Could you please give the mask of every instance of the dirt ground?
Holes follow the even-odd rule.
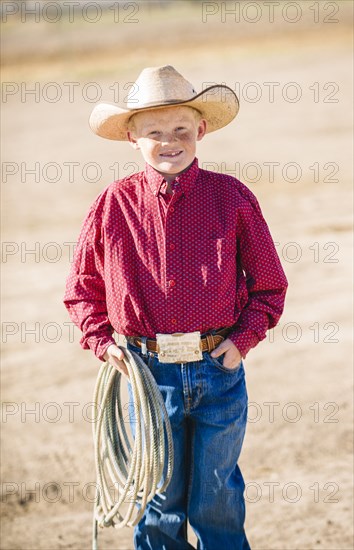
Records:
[[[348,550],[353,548],[352,508],[352,314],[350,295],[352,275],[352,30],[352,2],[280,2],[271,23],[266,2],[237,2],[240,20],[224,14],[226,3],[176,2],[164,6],[145,4],[134,14],[128,3],[120,5],[119,22],[112,22],[114,11],[106,11],[98,22],[89,22],[78,15],[71,24],[64,14],[58,22],[48,23],[40,12],[38,21],[9,15],[3,26],[2,115],[2,356],[1,379],[2,418],[1,441],[2,492],[1,550],[44,550],[66,548],[81,550],[91,548],[92,490],[95,479],[91,430],[92,394],[99,363],[92,353],[80,349],[80,332],[72,326],[62,303],[65,281],[81,222],[94,198],[112,181],[144,167],[142,161],[128,145],[99,139],[90,132],[87,120],[96,99],[123,104],[129,86],[143,67],[171,63],[200,89],[208,82],[225,82],[240,94],[241,110],[235,122],[199,143],[198,158],[202,167],[235,174],[256,193],[276,244],[289,281],[285,312],[278,326],[247,357],[245,363],[249,397],[249,422],[240,465],[246,481],[247,531],[252,550]],[[133,550],[132,529],[107,529],[99,532],[99,549]],[[196,546],[196,536],[190,531],[190,542]]]

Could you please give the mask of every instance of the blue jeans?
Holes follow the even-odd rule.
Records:
[[[222,365],[223,355],[214,360],[208,352],[203,352],[203,360],[181,364],[170,364],[159,362],[156,354],[144,357],[136,346],[128,343],[128,349],[138,353],[149,367],[162,393],[169,417],[173,434],[174,452],[174,467],[172,479],[163,496],[157,495],[148,503],[144,515],[134,529],[134,544],[136,550],[193,550],[193,546],[187,542],[187,519],[198,538],[197,550],[251,550],[244,530],[245,510],[243,477],[237,463],[241,451],[247,420],[247,394],[243,362],[233,369],[227,369]],[[129,393],[132,400],[131,387],[128,382]]]

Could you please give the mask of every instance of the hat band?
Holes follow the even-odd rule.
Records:
[[[196,95],[192,97],[187,99],[176,99],[162,100],[162,102],[151,102],[133,106],[128,102],[127,104],[127,108],[130,109],[140,109],[157,106],[161,106],[171,104],[175,104],[188,102],[194,99],[195,99]]]

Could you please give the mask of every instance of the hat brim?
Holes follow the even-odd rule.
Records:
[[[227,86],[223,85],[215,85],[207,88],[189,100],[171,102],[160,104],[146,105],[136,108],[122,108],[112,104],[99,104],[95,106],[90,116],[89,121],[90,127],[94,133],[101,137],[112,140],[124,141],[128,140],[127,133],[129,120],[134,114],[145,111],[170,108],[178,106],[189,106],[199,111],[201,115],[207,122],[207,128],[206,133],[210,133],[223,127],[230,123],[236,116],[239,110],[239,101],[233,90]]]

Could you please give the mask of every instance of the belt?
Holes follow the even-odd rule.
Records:
[[[204,351],[210,352],[216,348],[225,338],[231,330],[230,326],[213,331],[213,333],[207,333],[201,337],[201,352],[206,352]],[[148,338],[146,341],[147,350],[158,354],[157,343],[156,339],[152,338]],[[141,348],[141,338],[133,336],[127,336],[127,341],[133,345]]]

